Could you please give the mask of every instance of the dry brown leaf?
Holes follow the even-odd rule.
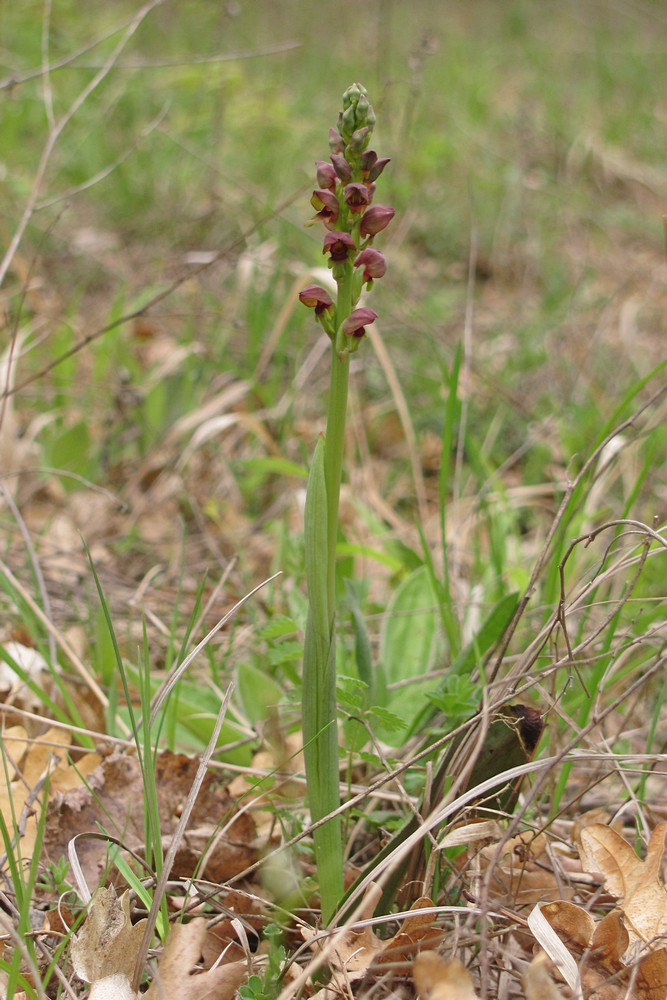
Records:
[[[543,834],[536,837],[528,832],[513,838],[505,844],[499,857],[496,844],[492,844],[485,847],[470,858],[471,870],[476,873],[473,877],[472,894],[479,895],[475,885],[493,863],[493,874],[490,884],[490,900],[496,904],[517,908],[557,899],[570,890],[563,887],[552,871],[536,862],[545,853],[546,839]]]
[[[208,923],[204,918],[196,918],[188,923],[171,925],[166,945],[158,964],[155,976],[144,996],[144,1000],[172,1000],[177,997],[182,997],[186,1000],[229,1000],[248,976],[248,968],[245,961],[233,962],[196,974],[196,967],[199,963]]]
[[[638,964],[635,985],[636,993],[644,1000],[664,1000],[667,995],[667,948],[660,948],[652,951],[642,957]]]
[[[333,974],[330,986],[321,996],[329,998],[338,990],[346,991],[350,984],[362,979],[370,983],[389,972],[398,976],[409,974],[415,954],[422,950],[431,950],[439,944],[443,935],[442,929],[434,925],[434,915],[418,912],[435,904],[424,896],[414,903],[400,930],[389,940],[383,941],[374,933],[370,923],[359,929],[348,928],[337,938],[335,951],[330,963]],[[372,882],[365,893],[359,916],[360,921],[370,920],[381,897],[382,889]],[[312,947],[318,951],[326,946],[326,942],[318,941],[315,932],[302,927],[302,934],[305,940],[314,939]]]
[[[622,956],[627,950],[629,946],[629,935],[619,911],[612,911],[603,918],[596,926],[591,939],[591,949],[596,961],[602,964],[606,967],[610,967],[616,970],[620,964]]]
[[[89,984],[111,976],[122,975],[131,980],[142,939],[146,920],[141,920],[135,925],[131,924],[129,894],[127,890],[118,900],[114,886],[98,888],[91,899],[81,931],[73,936],[71,951],[72,964],[78,977]]]
[[[88,777],[87,784],[55,796],[50,802],[44,846],[48,858],[53,861],[66,854],[68,842],[78,834],[98,830],[100,825],[129,848],[142,853],[145,841],[143,802],[143,779],[138,760],[132,752],[116,752],[104,758]],[[209,773],[204,782],[191,814],[192,839],[188,832],[177,852],[172,870],[173,877],[188,877],[192,875],[216,827],[234,814],[235,802]],[[158,808],[164,848],[168,846],[199,766],[196,758],[164,751],[157,755],[155,766]],[[224,837],[220,837],[207,854],[206,875],[213,882],[223,882],[246,868],[256,860],[256,850],[251,846],[255,833],[253,821],[246,813],[235,816]],[[88,885],[98,885],[106,860],[106,844],[100,840],[83,839],[77,842],[77,853]]]
[[[595,930],[595,922],[591,914],[576,905],[566,901],[556,901],[541,906],[541,912],[554,930],[571,951],[575,951],[580,954],[589,946]]]
[[[443,930],[434,924],[433,912],[422,914],[418,911],[434,907],[433,901],[427,897],[421,897],[411,906],[411,916],[406,918],[400,930],[378,950],[369,967],[369,975],[378,977],[389,970],[395,975],[403,975],[409,972],[410,965],[417,953],[423,950],[431,951],[439,945],[443,936]]]
[[[383,943],[373,931],[371,925],[367,925],[359,929],[349,928],[337,937],[335,951],[331,963],[334,970],[342,971],[352,979],[357,978],[364,974],[377,951],[381,949]],[[374,883],[370,883],[364,895],[359,914],[359,921],[371,920],[382,894],[381,888]],[[319,952],[327,943],[316,938],[316,931],[302,926],[301,933],[305,941],[313,940],[312,947]]]
[[[581,851],[583,867],[590,873],[600,873],[604,878],[605,885],[611,894],[622,900],[622,908],[626,918],[631,939],[647,942],[667,933],[667,892],[660,880],[661,868],[667,834],[667,821],[657,825],[650,837],[645,860],[640,859],[630,844],[615,831],[601,824],[594,824],[581,831]]]
[[[14,726],[3,730],[2,743],[8,757],[15,767],[14,774],[9,767],[10,783],[6,783],[4,767],[0,769],[0,810],[5,818],[15,817],[21,831],[20,850],[24,857],[31,857],[34,851],[38,822],[38,810],[42,799],[39,786],[47,771],[47,766],[51,767],[49,790],[50,797],[70,787],[82,785],[82,777],[91,772],[101,759],[96,753],[83,754],[73,766],[66,760],[71,738],[67,730],[54,726],[37,738],[29,737],[23,726]]]
[[[413,961],[412,972],[415,988],[423,1000],[478,1000],[470,974],[464,964],[456,958],[445,960],[434,951],[423,951]]]
[[[563,1000],[563,996],[553,979],[550,973],[552,967],[548,956],[543,952],[539,952],[525,970],[522,976],[522,981],[526,1000]]]
[[[614,911],[595,924],[590,914],[573,904],[561,902],[544,905],[540,910],[576,960],[583,995],[598,1000],[664,1000],[667,995],[667,949],[657,949],[644,953],[634,970],[623,963],[622,956],[629,946],[629,937],[620,912]],[[526,987],[526,1000],[532,1000]],[[539,993],[534,1000],[540,1000]]]

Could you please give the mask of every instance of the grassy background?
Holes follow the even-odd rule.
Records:
[[[390,658],[385,612],[408,574],[431,559],[446,607],[430,658],[416,660],[415,673],[454,658],[498,600],[525,586],[568,480],[609,430],[651,396],[661,376],[642,382],[664,358],[664,143],[667,21],[659,4],[508,2],[314,5],[263,0],[223,5],[158,3],[136,30],[113,69],[66,125],[48,161],[28,226],[1,290],[7,337],[25,335],[16,381],[38,375],[11,398],[16,420],[7,467],[27,529],[36,540],[60,625],[79,623],[103,678],[114,676],[78,531],[93,551],[123,648],[133,660],[142,611],[154,624],[154,668],[170,663],[206,573],[204,624],[276,568],[284,578],[246,612],[256,631],[240,626],[230,660],[226,645],[213,646],[204,669],[220,684],[229,664],[270,662],[281,685],[297,683],[298,646],[276,651],[259,628],[278,613],[303,623],[303,560],[300,530],[305,470],[323,420],[326,371],[310,316],[295,306],[295,291],[322,262],[319,230],[306,228],[315,159],[324,158],[343,89],[356,78],[366,85],[378,113],[375,148],[393,158],[376,196],[398,213],[383,245],[391,270],[372,293],[382,336],[415,429],[412,446],[382,356],[366,344],[355,366],[341,568],[359,577],[375,657]],[[1,6],[2,241],[7,247],[24,210],[48,134],[48,108],[57,121],[102,65],[137,7],[125,2],[87,6],[55,0],[48,29],[50,76],[42,74],[42,3]],[[665,518],[665,411],[653,407],[628,431],[596,488],[589,477],[558,534],[519,647],[547,620],[559,597],[557,563],[570,537],[612,517]],[[665,560],[649,559],[640,580],[641,623],[633,605],[623,621],[630,635],[660,618]],[[594,623],[628,585],[623,564],[597,594],[578,628]],[[7,564],[29,574],[25,547],[7,513]],[[576,549],[570,582],[582,586],[603,555]],[[113,325],[177,279],[182,283],[139,319]],[[91,342],[41,376],[42,369],[88,337]],[[76,479],[40,469],[64,470],[111,492],[94,492]],[[201,271],[196,263],[229,246],[220,261]],[[447,500],[447,550],[442,546],[442,499]],[[453,376],[460,343],[465,347],[459,378]],[[221,596],[212,586],[227,573]]]

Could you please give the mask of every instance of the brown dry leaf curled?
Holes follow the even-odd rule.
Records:
[[[622,908],[627,922],[631,940],[641,940],[647,942],[667,933],[667,892],[660,880],[661,868],[667,834],[667,821],[655,827],[649,841],[645,860],[641,860],[628,842],[612,829],[601,824],[594,824],[581,831],[581,841],[580,850],[584,867],[589,873],[597,872],[604,876],[605,885],[611,894],[622,900]]]
[[[74,935],[71,950],[72,965],[78,977],[89,984],[114,975],[123,975],[131,980],[142,939],[146,921],[142,920],[133,926],[131,922],[128,890],[118,900],[114,886],[107,888],[101,887],[93,894],[84,923],[79,933]]]
[[[478,1000],[470,974],[464,964],[456,958],[446,960],[433,951],[425,951],[418,954],[413,963],[412,972],[415,988],[423,1000]]]
[[[582,989],[584,997],[596,1000],[664,1000],[667,995],[667,949],[663,948],[644,952],[633,968],[624,964],[622,957],[629,945],[629,936],[619,911],[612,911],[595,924],[590,914],[573,904],[561,902],[543,906],[541,912],[558,936],[567,946],[575,961],[574,976],[569,978],[565,969],[565,977],[573,990]],[[540,987],[533,997],[528,996],[529,988],[524,979],[527,1000],[541,1000]],[[544,1000],[549,1000],[547,992],[543,992]],[[540,974],[545,991],[544,974]]]
[[[208,923],[204,918],[197,918],[186,924],[172,924],[165,948],[159,961],[156,975],[148,990],[143,996],[144,1000],[174,1000],[180,996],[184,1000],[230,1000],[237,989],[247,978],[248,968],[245,961],[232,962],[196,975],[196,967],[199,963]]]

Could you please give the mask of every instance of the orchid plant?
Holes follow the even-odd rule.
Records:
[[[339,502],[343,458],[350,358],[360,347],[367,326],[378,317],[374,310],[359,303],[361,294],[386,273],[385,256],[371,245],[394,217],[394,209],[373,202],[377,181],[389,160],[378,156],[369,146],[376,118],[364,87],[356,82],[345,91],[336,129],[329,129],[330,160],[317,162],[317,186],[310,201],[317,212],[310,224],[322,223],[327,231],[322,246],[337,287],[336,300],[320,285],[310,285],[299,293],[301,302],[312,310],[331,341],[331,371],[326,433],[317,443],[309,475],[305,511],[306,572],[309,604],[303,660],[303,733],[306,777],[324,921],[331,918],[343,893],[343,854],[340,816],[334,815],[340,804],[336,688],[335,637],[335,568]]]

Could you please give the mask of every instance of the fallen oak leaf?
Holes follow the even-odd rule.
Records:
[[[593,824],[580,832],[580,854],[585,871],[602,874],[607,890],[619,899],[626,918],[631,939],[647,942],[667,933],[667,892],[660,880],[661,867],[667,836],[667,821],[657,825],[651,835],[646,853],[646,858],[642,861],[628,842],[612,829],[602,824]]]
[[[156,974],[142,1000],[161,1000],[180,996],[190,1000],[231,1000],[237,989],[248,977],[248,967],[246,961],[238,961],[220,965],[207,971],[197,974],[195,968],[199,961],[207,929],[206,918],[196,918],[186,924],[171,924],[165,948],[158,963]]]
[[[620,911],[613,911],[596,923],[588,912],[573,904],[562,901],[543,905],[539,914],[540,919],[548,924],[560,943],[556,945],[545,935],[536,920],[538,908],[529,916],[528,924],[549,957],[575,994],[602,1000],[664,1000],[667,995],[667,948],[648,950],[639,958],[634,968],[625,965],[621,957],[628,950],[629,938]],[[524,983],[527,1000],[540,1000],[539,992],[532,998],[528,996],[528,986]],[[568,954],[565,960],[560,948],[567,944]],[[540,973],[542,980],[547,973]]]

